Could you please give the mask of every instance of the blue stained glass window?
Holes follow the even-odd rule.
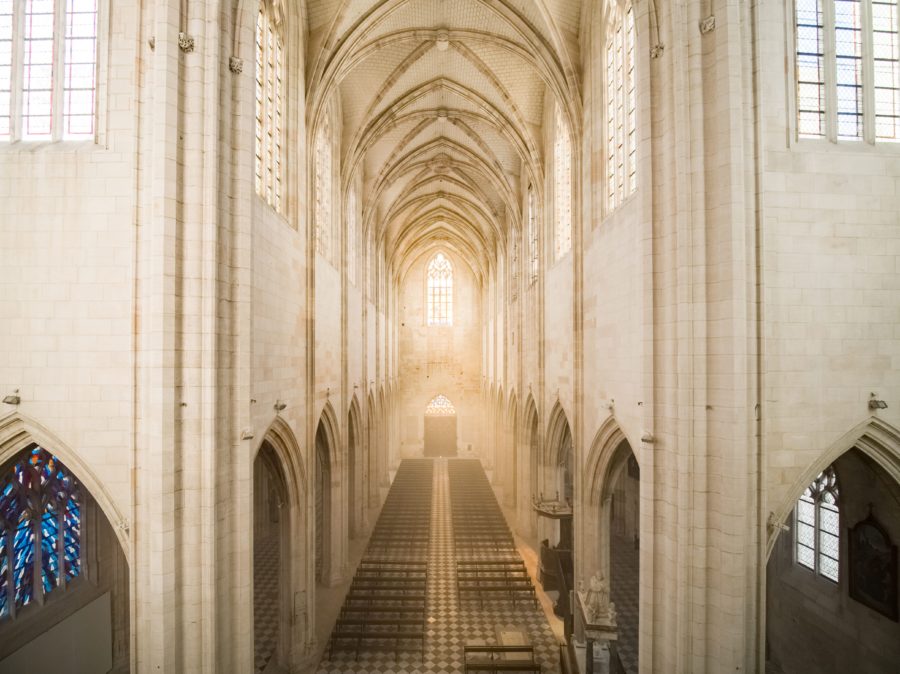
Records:
[[[0,619],[14,618],[16,611],[36,599],[35,592],[46,595],[72,581],[80,572],[81,502],[80,487],[77,481],[58,459],[41,447],[31,446],[0,478]],[[36,565],[40,575],[36,578]]]

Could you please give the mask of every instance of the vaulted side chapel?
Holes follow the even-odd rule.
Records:
[[[0,674],[298,674],[638,673],[897,674],[900,658],[900,3],[885,0],[0,0]]]

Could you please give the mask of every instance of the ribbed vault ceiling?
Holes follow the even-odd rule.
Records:
[[[307,11],[309,34],[308,78],[311,128],[315,129],[327,107],[337,102],[341,117],[342,194],[353,179],[362,176],[363,224],[384,250],[392,275],[402,275],[412,260],[436,246],[450,247],[470,263],[477,277],[484,279],[511,230],[521,226],[521,192],[530,182],[541,192],[544,145],[542,129],[546,101],[559,100],[575,129],[580,98],[575,68],[583,0],[308,0]]]

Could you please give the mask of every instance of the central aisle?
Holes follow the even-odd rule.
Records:
[[[318,674],[461,674],[464,670],[464,645],[474,643],[497,645],[499,629],[517,631],[525,636],[545,674],[558,673],[558,645],[542,610],[531,601],[490,598],[482,603],[478,597],[464,597],[461,603],[457,595],[457,566],[448,463],[465,459],[421,459],[404,461],[434,461],[430,535],[427,556],[427,597],[424,652],[403,652],[396,654],[391,650],[371,650],[367,649],[335,651],[330,659],[327,648],[317,670]],[[490,542],[484,546],[485,554],[474,556],[490,558],[493,547]],[[378,526],[390,526],[391,522],[384,521],[385,513],[379,519]],[[516,551],[506,551],[505,555],[521,559]],[[397,556],[404,556],[401,548]],[[498,539],[497,546],[505,542]],[[491,501],[496,505],[492,492]]]

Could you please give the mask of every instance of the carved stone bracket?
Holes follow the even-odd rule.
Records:
[[[243,59],[232,55],[229,59],[229,69],[232,73],[237,74],[242,73],[243,69]]]
[[[179,32],[178,45],[182,52],[187,53],[192,53],[195,49],[195,41],[194,37],[190,36],[183,32]]]
[[[707,34],[715,30],[716,26],[716,17],[713,15],[711,15],[700,21],[699,27],[701,34]]]

